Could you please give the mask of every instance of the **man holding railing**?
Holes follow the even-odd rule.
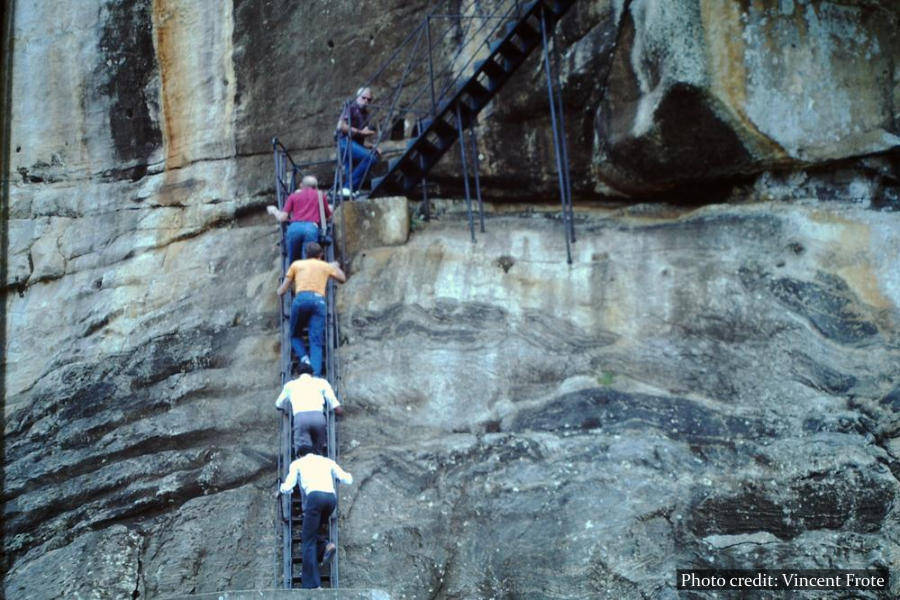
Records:
[[[326,522],[336,507],[337,500],[334,484],[334,478],[346,484],[352,484],[354,478],[331,459],[314,454],[310,446],[301,446],[297,452],[299,458],[291,463],[286,477],[276,494],[290,494],[294,486],[299,483],[304,496],[301,538],[302,550],[302,588],[317,588],[321,586],[319,562],[328,563],[336,551],[335,545],[319,534],[321,524]]]
[[[377,133],[370,127],[370,116],[368,108],[373,99],[371,89],[367,87],[358,89],[355,101],[349,102],[341,113],[336,132],[340,156],[340,161],[345,174],[345,185],[351,192],[359,188],[370,168],[379,159],[380,151],[368,140]]]
[[[301,362],[299,366],[299,376],[285,384],[275,403],[276,408],[284,411],[291,410],[293,414],[293,429],[292,433],[294,448],[306,445],[312,447],[315,453],[323,456],[327,441],[326,420],[324,412],[326,405],[334,410],[335,414],[339,415],[343,413],[343,409],[330,384],[325,378],[311,377],[312,369],[310,365]]]
[[[324,194],[317,189],[318,181],[313,175],[307,175],[302,178],[300,188],[288,196],[284,204],[283,210],[279,210],[276,206],[268,206],[267,210],[279,223],[290,222],[285,233],[285,238],[290,263],[301,258],[306,258],[305,247],[308,242],[314,242],[319,240],[320,225],[324,231],[325,223],[321,222],[322,218],[331,219],[332,211],[329,204],[324,198]]]
[[[292,281],[295,296],[291,306],[290,325],[291,347],[300,362],[308,362],[312,367],[314,376],[321,377],[327,310],[325,297],[328,280],[332,278],[341,283],[346,282],[346,276],[336,261],[331,263],[322,260],[324,250],[317,242],[309,242],[305,248],[307,259],[293,262],[288,269],[281,284],[277,290],[279,296],[285,295]],[[308,356],[302,337],[302,328],[307,325],[310,351]]]

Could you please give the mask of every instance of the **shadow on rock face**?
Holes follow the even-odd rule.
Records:
[[[632,430],[655,430],[671,439],[694,443],[721,443],[730,444],[739,439],[759,439],[776,436],[779,430],[778,424],[759,418],[742,418],[721,414],[689,399],[625,393],[606,388],[593,388],[566,394],[539,408],[519,411],[510,423],[509,431],[555,431],[596,429],[605,433]]]

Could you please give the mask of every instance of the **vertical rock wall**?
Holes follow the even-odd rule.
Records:
[[[698,204],[726,196],[769,200],[745,209],[711,208],[689,216],[661,211],[651,220],[613,213],[583,217],[574,266],[565,266],[556,224],[525,205],[506,209],[520,217],[491,219],[490,234],[473,247],[453,214],[415,233],[407,247],[361,251],[342,296],[346,404],[342,452],[361,482],[344,492],[345,581],[412,597],[586,595],[603,589],[622,597],[670,595],[668,572],[685,561],[736,567],[791,558],[862,566],[895,562],[897,282],[896,194],[897,16],[886,2],[677,3],[580,1],[561,24],[560,61],[577,192],[645,195],[691,189]],[[262,209],[270,200],[271,136],[279,133],[299,159],[327,153],[338,106],[420,20],[425,3],[351,2],[85,0],[73,3],[15,2],[5,303],[4,440],[4,589],[8,598],[147,597],[270,586],[277,576],[273,488],[277,381],[277,231]],[[511,200],[543,199],[554,183],[541,73],[534,56],[485,113],[480,125],[486,193]],[[446,188],[459,183],[451,158],[437,175]],[[801,197],[797,207],[772,201]]]
[[[390,573],[398,598],[512,597],[677,598],[672,585],[677,568],[889,568],[897,562],[898,429],[897,393],[900,222],[896,216],[847,206],[768,204],[678,212],[582,212],[572,265],[566,265],[561,223],[535,214],[488,218],[487,231],[471,244],[463,219],[449,216],[413,234],[406,246],[374,248],[355,262],[356,272],[341,292],[347,416],[343,423],[344,458],[359,482],[342,492],[345,583],[355,586],[383,585],[383,573]]]
[[[270,405],[276,391],[276,229],[256,214],[268,197],[253,195],[268,184],[260,178],[246,186],[247,163],[236,156],[236,79],[233,65],[234,11],[230,2],[97,2],[76,2],[63,11],[57,3],[16,3],[12,131],[12,161],[6,311],[4,522],[7,598],[54,598],[76,593],[84,597],[154,597],[202,590],[266,587],[274,582],[274,514],[267,493],[274,480],[275,429]]]

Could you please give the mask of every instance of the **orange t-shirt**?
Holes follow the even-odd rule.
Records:
[[[328,263],[319,259],[306,259],[294,261],[290,266],[285,277],[293,280],[295,294],[305,291],[312,291],[324,296],[325,294],[328,278],[337,274],[335,267]]]

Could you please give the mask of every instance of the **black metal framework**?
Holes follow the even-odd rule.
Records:
[[[572,265],[572,256],[571,245],[575,242],[573,209],[571,193],[571,187],[564,122],[563,104],[558,79],[558,68],[554,71],[551,64],[549,47],[547,9],[542,7],[540,22],[544,64],[547,81],[548,93],[554,142],[555,154],[559,185],[566,245],[567,263]]]
[[[372,179],[371,196],[391,193],[410,194],[418,184],[422,186],[423,212],[426,219],[431,215],[425,176],[455,142],[459,142],[471,242],[476,242],[471,188],[469,179],[470,157],[481,232],[486,231],[480,181],[476,124],[479,113],[538,45],[542,47],[568,262],[573,263],[571,246],[575,241],[573,206],[562,97],[558,79],[558,65],[554,70],[549,47],[554,26],[576,0],[494,0],[465,0],[448,12],[443,5],[455,4],[449,0],[439,0],[379,69],[363,86],[388,91],[389,103],[369,105],[377,132],[376,144],[401,124],[404,137],[411,133],[406,149],[398,152],[383,175]],[[276,585],[290,588],[300,583],[302,556],[299,546],[303,504],[296,491],[290,496],[282,496],[278,506],[281,525],[281,568]],[[282,210],[287,195],[294,190],[304,168],[333,162],[329,160],[297,164],[276,137],[273,141],[277,206]],[[325,375],[340,398],[339,324],[335,306],[335,283],[329,280],[327,296]],[[280,302],[281,383],[285,385],[292,375],[289,318],[292,298],[286,294]],[[287,411],[282,418],[279,432],[278,477],[283,480],[293,457],[291,415]],[[344,199],[344,171],[340,145],[336,143],[335,168],[331,197],[335,207]],[[338,442],[333,410],[327,410],[328,456],[337,461]],[[339,565],[337,552],[323,581],[335,588],[339,584]],[[337,509],[328,523],[329,540],[338,546]],[[283,276],[289,265],[283,226],[281,244]],[[434,53],[450,57],[438,71],[435,67]],[[333,242],[326,247],[326,260],[334,260],[335,249]],[[328,225],[328,234],[333,238],[333,225]]]
[[[386,132],[398,130],[397,124],[404,122],[403,130],[413,130],[405,150],[387,164],[386,173],[372,179],[371,195],[411,194],[417,185],[423,185],[424,214],[430,213],[425,183],[426,175],[455,142],[459,142],[461,163],[471,241],[476,241],[472,198],[473,186],[478,205],[480,231],[484,233],[484,209],[480,183],[476,126],[478,115],[535,48],[542,46],[547,83],[568,263],[572,262],[571,244],[575,241],[570,173],[566,143],[563,103],[558,80],[558,68],[554,70],[550,57],[550,43],[553,27],[576,0],[498,0],[490,3],[470,0],[451,12],[438,2],[364,86],[386,91],[387,103],[369,106],[373,121],[378,123],[376,144],[382,140]],[[436,70],[434,57],[437,52],[449,58]],[[335,173],[343,172],[339,161]],[[470,172],[475,185],[470,187]],[[469,143],[464,134],[469,129]]]
[[[471,124],[479,112],[493,97],[542,40],[575,0],[533,0],[529,2],[506,0],[486,3],[472,1],[462,3],[457,12],[448,13],[440,2],[406,38],[403,43],[364,85],[389,92],[390,103],[371,107],[373,119],[378,122],[379,142],[387,131],[395,130],[394,124],[412,115],[424,124],[399,157],[391,161],[384,176],[373,179],[371,194],[410,193],[457,138],[456,116],[458,111],[466,123]],[[450,57],[436,73],[434,56],[437,52]]]
[[[405,148],[382,153],[382,158],[394,158],[377,166],[378,176],[371,178],[371,190],[347,190],[344,163],[349,161],[352,172],[352,157],[342,161],[339,142],[335,144],[334,173],[331,197],[336,204],[347,197],[343,192],[373,196],[392,194],[412,195],[417,185],[422,187],[422,214],[427,220],[431,213],[426,178],[428,173],[455,142],[459,141],[469,226],[473,243],[475,238],[470,171],[474,181],[474,193],[478,203],[480,231],[484,232],[485,222],[480,182],[476,127],[478,115],[536,47],[542,46],[547,83],[568,263],[572,262],[571,244],[575,241],[571,180],[566,144],[564,110],[558,79],[558,68],[553,68],[549,49],[555,25],[577,0],[437,0],[385,62],[361,85],[383,95],[386,101],[369,103],[370,121],[376,129],[375,146],[389,137],[408,141]],[[464,132],[468,128],[472,151],[467,150]],[[330,161],[318,161],[307,165],[319,165]]]
[[[294,588],[301,584],[302,554],[300,546],[300,534],[302,526],[302,499],[296,485],[290,496],[280,494],[278,512],[281,528],[281,566],[275,587]],[[339,342],[339,322],[335,305],[336,293],[334,281],[329,281],[326,293],[327,314],[324,359],[325,376],[333,388],[337,397],[341,397],[339,356],[337,350]],[[304,165],[295,164],[283,145],[274,137],[273,144],[276,198],[279,210],[283,209],[286,198],[302,177]],[[292,375],[290,316],[292,294],[284,294],[279,305],[281,351],[280,355],[281,385],[286,384]],[[287,474],[290,463],[295,457],[292,441],[292,411],[283,411],[279,428],[278,481],[283,481]],[[330,407],[326,412],[327,448],[329,459],[338,460],[338,443],[334,411]],[[322,573],[323,584],[336,589],[339,584],[339,552],[336,552],[330,564],[329,573]],[[328,522],[328,538],[338,549],[338,511],[336,506]],[[289,255],[283,225],[281,234],[282,280],[289,266]],[[326,260],[334,261],[334,243],[326,245]],[[327,234],[333,238],[333,226],[328,224]]]

